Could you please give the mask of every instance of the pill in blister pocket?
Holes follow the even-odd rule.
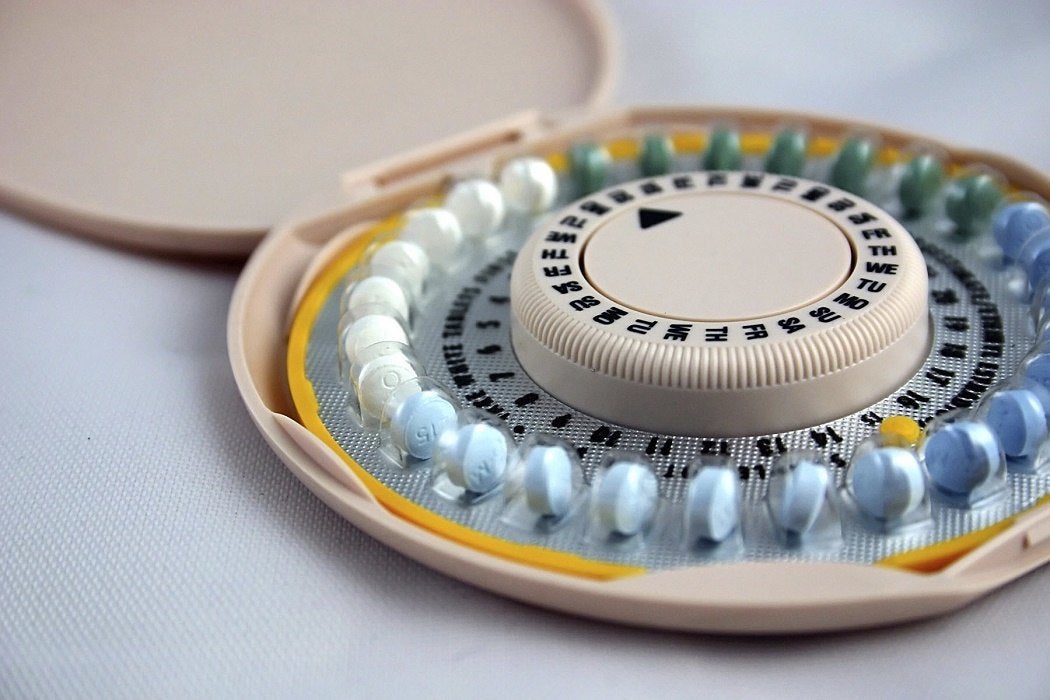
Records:
[[[505,210],[503,195],[493,183],[483,179],[473,179],[457,183],[446,196],[445,207],[454,214],[459,221],[464,235],[471,239],[489,235],[498,229],[504,218]]]
[[[1042,204],[1031,201],[1015,203],[1003,208],[996,217],[993,227],[993,234],[1007,260],[1016,260],[1025,244],[1037,231],[1050,225],[1050,215]]]
[[[686,510],[687,528],[692,540],[699,538],[715,543],[724,541],[738,526],[740,516],[739,483],[736,475],[732,470],[719,467],[707,467],[700,470],[690,482],[685,503]]]
[[[453,484],[468,491],[478,494],[488,493],[501,484],[506,468],[509,449],[505,435],[497,428],[486,423],[475,423],[463,426],[453,433],[440,440],[438,449],[440,460],[444,467],[448,478]]]
[[[573,486],[572,460],[564,448],[556,446],[537,445],[528,452],[525,461],[524,488],[527,505],[533,512],[558,518],[566,514],[571,503]]]
[[[373,274],[386,276],[401,282],[417,298],[421,295],[430,264],[429,258],[423,248],[415,243],[402,240],[394,240],[383,245],[374,252],[369,263]]]
[[[408,345],[408,337],[402,325],[394,317],[378,314],[370,314],[359,318],[352,323],[344,333],[343,342],[344,357],[352,364],[358,361],[361,351],[371,345],[381,342],[395,342]]]
[[[557,193],[557,179],[553,170],[546,161],[536,158],[519,158],[509,162],[502,170],[499,177],[500,187],[508,208],[531,214],[542,212],[551,206]]]
[[[803,459],[796,464],[783,475],[784,482],[778,499],[770,504],[771,514],[777,526],[787,532],[804,535],[812,528],[822,510],[830,481],[829,472],[822,464]]]
[[[595,510],[599,523],[608,530],[626,536],[636,535],[647,526],[655,513],[658,499],[658,487],[655,475],[646,465],[637,462],[619,461],[613,463],[602,477],[595,495]]]
[[[394,442],[400,448],[416,459],[428,459],[432,458],[437,439],[446,431],[456,427],[456,407],[438,391],[424,390],[409,395],[395,410],[391,418],[391,429]]]
[[[390,397],[397,385],[406,380],[419,375],[418,366],[403,353],[395,352],[390,354],[382,355],[368,361],[362,368],[356,382],[357,395],[362,413],[378,417],[385,403]]]
[[[996,392],[988,400],[984,420],[999,439],[1005,454],[1009,457],[1022,457],[1033,454],[1048,435],[1046,417],[1043,406],[1036,394],[1027,389],[1013,389]]]
[[[436,265],[447,265],[453,261],[463,240],[463,234],[458,219],[448,209],[431,207],[410,212],[400,236],[402,240],[419,245]]]
[[[928,437],[923,446],[924,461],[931,478],[938,488],[949,494],[968,495],[991,478],[1000,468],[1000,455],[998,442],[992,430],[982,422],[962,421],[943,426]]]
[[[388,309],[392,314],[402,319],[409,319],[409,306],[407,297],[401,286],[394,280],[385,276],[375,275],[356,281],[349,289],[346,306],[347,310],[355,315],[361,314],[365,309],[374,308]]]
[[[908,515],[921,504],[925,494],[925,482],[922,469],[915,454],[908,450],[894,447],[875,448],[854,459],[849,474],[850,489],[856,502],[863,511],[880,520],[890,521]]]

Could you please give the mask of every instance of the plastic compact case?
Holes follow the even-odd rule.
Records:
[[[786,633],[883,625],[952,611],[1050,559],[1047,410],[1050,400],[1050,231],[1046,230],[1050,180],[1019,163],[879,126],[787,112],[680,107],[599,112],[615,85],[617,42],[600,4],[578,0],[498,6],[347,4],[282,9],[233,4],[209,15],[202,45],[200,8],[177,3],[78,9],[40,1],[11,9],[0,82],[8,123],[35,127],[0,131],[0,204],[12,211],[112,243],[169,254],[235,257],[254,251],[234,294],[228,321],[229,360],[245,404],[268,443],[302,482],[343,517],[394,549],[450,576],[523,601],[604,620],[685,630]]]
[[[337,512],[384,543],[450,576],[531,603],[595,618],[675,629],[742,632],[800,632],[880,625],[945,613],[1021,575],[1050,559],[1050,528],[1045,341],[1049,180],[1021,164],[894,130],[803,114],[728,109],[640,108],[561,121],[528,113],[342,176],[343,201],[280,224],[254,253],[234,294],[228,336],[233,372],[252,417],[292,472]]]

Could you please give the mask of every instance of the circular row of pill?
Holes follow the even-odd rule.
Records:
[[[1002,178],[986,168],[971,168],[948,182],[944,160],[935,148],[916,145],[893,170],[901,213],[907,218],[915,218],[938,212],[941,205],[958,232],[969,234],[985,230],[1002,198]],[[829,184],[861,196],[867,196],[873,187],[873,174],[879,161],[880,143],[878,138],[869,134],[853,134],[842,139],[832,157],[825,178]],[[789,127],[780,130],[772,137],[761,166],[765,172],[790,176],[803,176],[811,143],[806,129]],[[580,143],[571,147],[568,153],[569,171],[577,193],[582,196],[602,188],[608,184],[611,160],[608,148],[595,143]],[[741,135],[735,128],[715,127],[707,134],[706,147],[699,156],[695,167],[704,170],[738,170],[745,166]],[[665,175],[679,164],[673,140],[664,134],[647,134],[638,142],[636,162],[641,176]]]
[[[453,485],[472,495],[488,493],[501,486],[507,471],[505,458],[514,443],[501,425],[474,420],[451,429],[458,413],[448,394],[431,394],[411,382],[423,376],[419,366],[411,360],[407,332],[408,303],[398,307],[385,298],[354,302],[349,284],[344,307],[350,311],[351,325],[369,316],[384,316],[387,320],[359,325],[361,337],[346,333],[343,345],[349,365],[355,366],[354,358],[379,371],[351,371],[363,413],[376,414],[378,406],[403,386],[387,423],[395,450],[411,461],[435,458],[438,473],[444,474]],[[989,430],[962,424],[942,431],[943,436],[927,444],[935,445],[925,471],[910,451],[894,446],[875,447],[860,469],[851,471],[850,488],[851,502],[884,526],[911,520],[926,498],[926,472],[938,475],[934,480],[942,493],[952,494],[970,504],[975,496],[992,490],[993,474],[1001,474],[992,457],[998,436],[989,439]],[[597,481],[592,511],[597,522],[622,536],[630,536],[645,528],[650,505],[656,502],[650,479],[640,476],[637,463],[621,459],[622,465],[635,464],[635,468],[613,465],[611,478]],[[997,392],[989,405],[997,407],[989,413],[998,432],[1005,433],[1015,452],[1027,453],[1045,437],[1045,414],[1041,432],[1029,396],[1015,392],[1031,390],[1009,389],[1010,394]],[[535,203],[553,200],[555,178],[546,163],[531,158],[511,162],[519,175],[501,179],[502,191],[516,191],[506,183],[515,183],[528,195],[517,194],[518,209],[525,200]],[[727,498],[725,489],[692,498],[687,523],[700,523],[711,520],[711,512],[725,513]],[[555,487],[544,471],[534,471],[529,479],[519,479],[518,483],[533,483],[531,502],[540,503],[539,484],[547,484],[551,493],[569,493],[562,487]],[[1013,211],[1003,211],[996,223],[997,238],[1014,240],[1023,218],[1007,225]],[[449,237],[416,235],[416,242],[402,238],[382,247],[413,245],[426,242],[434,250]],[[414,422],[392,416],[415,414],[415,409],[399,415],[396,406],[406,402],[408,406],[425,406],[422,416]],[[721,527],[690,525],[690,529],[717,534],[726,529],[727,517],[721,515]],[[771,508],[771,512],[796,512],[796,522],[805,522],[797,506]],[[792,486],[788,490],[787,503],[807,502]],[[533,464],[565,463],[565,459],[534,457]],[[818,483],[811,468],[799,473],[811,475],[806,479],[797,476],[801,483]],[[501,431],[505,438],[502,452],[493,447],[499,443],[492,430]],[[702,478],[697,484],[724,482],[726,476]],[[364,333],[370,324],[385,326],[380,333]],[[490,448],[476,452],[481,448],[467,449],[464,445],[486,445]],[[699,507],[705,499],[720,506]],[[646,151],[643,147],[638,166],[643,167]],[[378,303],[385,313],[371,313]],[[425,274],[415,276],[421,288]],[[556,511],[540,515],[558,518]],[[371,383],[366,380],[374,375],[381,379]],[[399,274],[379,275],[394,280]],[[434,445],[428,456],[425,444]],[[803,535],[784,525],[783,530]],[[391,371],[392,365],[405,371]],[[480,459],[476,453],[493,458]],[[771,488],[779,482],[773,477]],[[541,454],[559,454],[548,450]],[[528,458],[517,463],[529,464]]]
[[[988,423],[999,439],[1009,463],[1038,469],[1044,460],[1039,454],[1048,437],[1046,421],[1050,415],[1050,331],[1050,292],[1050,212],[1043,202],[1032,200],[1011,203],[998,211],[992,227],[992,236],[1001,251],[1004,265],[1014,267],[1026,279],[1025,292],[1031,294],[1032,319],[1036,330],[1033,346],[1012,376],[985,399],[977,412],[978,418]]]
[[[1038,340],[1015,374],[989,392],[974,410],[952,412],[933,421],[922,434],[904,439],[891,433],[863,443],[857,450],[847,477],[849,495],[860,513],[870,515],[882,523],[903,524],[922,519],[927,482],[935,496],[953,505],[974,506],[1006,490],[1006,471],[1032,472],[1044,469],[1048,461],[1048,437],[1050,433],[1050,346]],[[1041,202],[1023,201],[999,208],[992,224],[992,236],[1001,249],[1006,265],[1016,265],[1026,274],[1031,287],[1045,288],[1049,283],[1050,259],[1041,258],[1043,241],[1050,238],[1050,214]],[[1045,316],[1045,308],[1041,303],[1032,312]],[[918,443],[918,449],[911,449],[910,443]]]
[[[1025,279],[1025,291],[1031,295],[1031,317],[1036,330],[1033,347],[1022,360],[1017,372],[1000,391],[994,393],[988,402],[987,419],[998,426],[1006,455],[1018,457],[1033,454],[1046,435],[1040,425],[1040,408],[1050,415],[1050,303],[1050,213],[1044,203],[1037,201],[1020,201],[1000,209],[993,225],[993,237],[1001,252],[1004,265],[1014,267]]]
[[[423,207],[408,212],[395,240],[381,240],[365,253],[364,259],[347,274],[339,305],[338,336],[338,369],[341,381],[351,389],[351,409],[365,427],[375,428],[387,399],[399,383],[425,375],[412,349],[411,332],[413,318],[433,279],[449,273],[463,258],[464,245],[478,245],[499,230],[508,209],[530,215],[540,214],[550,208],[557,196],[557,177],[547,161],[528,157],[511,160],[501,170],[497,184],[480,177],[455,183],[447,193],[442,206]]]
[[[518,446],[502,421],[477,409],[460,409],[451,395],[435,382],[425,378],[413,378],[397,386],[386,404],[380,429],[384,452],[400,466],[411,468],[428,466],[436,490],[441,494],[471,505],[501,491],[520,499],[533,516],[551,521],[561,520],[568,514],[575,499],[581,494],[582,472],[577,454],[568,443],[552,435],[538,433],[530,435]]]
[[[931,499],[955,507],[971,508],[990,502],[1007,490],[1006,470],[1036,470],[1046,463],[1047,413],[1037,387],[1029,389],[1006,385],[989,394],[976,410],[943,415],[923,431],[909,418],[915,433],[897,430],[877,433],[859,444],[846,471],[844,488],[835,491],[833,474],[818,454],[790,452],[777,458],[771,469],[766,501],[772,526],[785,542],[804,542],[839,530],[836,502],[876,531],[890,532],[929,520]],[[471,504],[505,488],[509,500],[520,499],[532,515],[522,521],[546,528],[570,514],[573,504],[589,503],[587,511],[597,530],[622,539],[648,531],[660,502],[657,472],[647,456],[623,451],[607,452],[589,488],[584,488],[581,468],[572,446],[556,437],[540,433],[529,435],[517,449],[504,423],[477,410],[460,410],[451,395],[429,379],[415,378],[398,387],[388,402],[381,430],[390,453],[401,466],[430,465],[436,483],[445,478],[454,488],[443,493]],[[681,507],[687,541],[721,542],[738,529],[742,510],[738,471],[728,457],[716,464],[701,456],[689,468],[689,481]]]
[[[662,499],[654,465],[645,455],[622,451],[606,452],[590,488],[585,487],[580,460],[570,443],[546,433],[532,433],[515,448],[513,437],[501,422],[475,409],[458,410],[450,394],[429,380],[415,378],[398,387],[388,402],[381,430],[386,453],[402,466],[429,466],[436,492],[471,506],[502,490],[508,505],[508,523],[544,531],[565,523],[574,512],[585,511],[591,535],[619,540],[642,535],[649,530]],[[831,500],[832,474],[814,453],[783,455],[772,473],[767,502],[773,526],[789,541],[801,541],[813,535],[816,523],[823,520],[822,531],[838,526]],[[689,469],[689,484],[681,505],[687,542],[720,543],[739,530],[742,497],[738,471],[730,460],[701,457]]]
[[[1046,441],[1047,422],[1042,404],[1031,405],[1023,389],[997,390],[975,415],[957,414],[938,419],[921,435],[906,436],[900,432],[878,433],[858,445],[846,473],[845,487],[836,492],[834,475],[817,453],[788,452],[772,465],[765,503],[771,524],[781,540],[791,545],[826,539],[841,532],[836,502],[876,531],[889,532],[929,520],[931,497],[952,506],[971,507],[988,501],[1006,490],[1006,444],[1010,453],[1031,452]],[[396,388],[387,404],[381,429],[388,454],[402,466],[429,466],[437,491],[470,505],[503,490],[508,501],[519,505],[517,523],[546,530],[585,503],[592,531],[621,540],[648,532],[661,502],[658,474],[648,456],[617,450],[606,453],[588,489],[584,486],[581,466],[572,446],[553,435],[531,434],[518,447],[502,422],[478,410],[460,410],[451,395],[429,379],[415,377]],[[690,465],[684,499],[672,507],[681,509],[686,542],[717,544],[739,531],[742,508],[739,475],[730,458],[699,457]],[[1026,433],[1018,438],[1018,423]]]

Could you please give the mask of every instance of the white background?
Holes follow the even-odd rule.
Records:
[[[978,696],[1047,697],[1050,693],[1050,568],[1045,568],[948,617],[873,631],[794,638],[731,638],[639,630],[580,620],[511,602],[432,572],[373,541],[335,515],[296,481],[267,447],[244,410],[227,364],[224,329],[226,310],[240,265],[161,258],[100,246],[0,212],[0,355],[4,360],[0,435],[0,696],[468,696],[535,697],[724,696]],[[1042,3],[729,3],[638,3],[619,0],[609,4],[623,40],[619,103],[682,102],[793,108],[879,122],[1006,154],[1050,172],[1050,5]]]

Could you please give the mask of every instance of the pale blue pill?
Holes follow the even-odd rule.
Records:
[[[926,439],[923,450],[926,467],[934,484],[944,492],[955,495],[968,495],[998,471],[1000,461],[998,441],[990,428],[983,423],[965,421],[944,426]]]
[[[883,447],[868,452],[855,459],[848,476],[850,489],[859,507],[866,513],[879,520],[892,521],[913,512],[922,503],[926,488],[922,469],[915,454],[903,448]]]
[[[567,513],[571,503],[573,487],[572,480],[572,461],[565,449],[560,447],[539,445],[530,450],[525,460],[524,487],[527,505],[534,513],[555,517],[561,517]]]
[[[1050,391],[1041,384],[1026,377],[1023,382],[1023,388],[1030,392],[1039,402],[1042,408],[1045,417],[1050,421]]]
[[[1050,227],[1034,233],[1021,248],[1018,257],[1018,262],[1027,275],[1030,287],[1036,289],[1050,270]]]
[[[822,465],[808,460],[801,461],[785,474],[783,488],[779,496],[779,502],[771,503],[771,512],[776,525],[786,532],[804,535],[812,528],[822,510],[830,480],[829,471]]]
[[[456,407],[438,392],[427,390],[410,395],[398,406],[391,418],[391,431],[396,445],[416,459],[430,459],[433,455],[438,438],[446,431],[456,427]]]
[[[482,494],[487,493],[500,485],[506,469],[508,450],[507,442],[502,432],[493,426],[483,423],[462,426],[456,433],[450,454],[446,457],[445,464],[449,480],[454,484],[471,492]]]
[[[993,224],[993,235],[1007,259],[1014,260],[1018,258],[1022,248],[1029,238],[1041,229],[1050,226],[1050,214],[1042,204],[1035,202],[1022,202],[1009,205],[1000,211]]]
[[[1041,402],[1036,394],[1026,389],[1011,389],[997,392],[990,397],[984,420],[997,436],[1007,457],[1024,457],[1033,454],[1048,434],[1046,416]]]
[[[1042,353],[1034,356],[1024,363],[1023,368],[1024,378],[1040,386],[1045,390],[1050,391],[1050,353]]]
[[[700,538],[715,543],[724,541],[738,526],[740,515],[739,482],[733,470],[715,467],[708,467],[700,470],[690,483],[685,504],[686,510],[687,528],[694,540]]]
[[[599,523],[609,531],[626,536],[633,536],[646,527],[655,513],[658,500],[658,486],[655,475],[644,464],[626,461],[619,461],[610,466],[602,478],[595,495],[595,512]]]

